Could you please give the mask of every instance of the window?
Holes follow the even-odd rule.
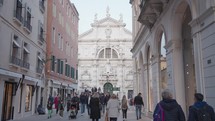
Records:
[[[45,41],[44,36],[44,28],[43,23],[39,20],[38,24],[39,26],[38,31],[39,29],[38,33],[39,39],[42,43],[43,42]]]
[[[21,23],[23,22],[22,11],[22,6],[23,8],[22,4],[22,0],[16,0],[16,5],[14,13],[14,17]]]
[[[51,60],[51,69],[54,73],[55,71],[55,57],[56,56],[52,55]]]
[[[22,66],[27,69],[31,68],[30,67],[29,60],[30,53],[29,48],[30,48],[28,43],[24,42],[23,51],[23,65]]]
[[[24,27],[28,30],[29,34],[32,30],[31,21],[32,16],[31,15],[31,9],[27,6],[27,2],[25,5],[25,14]]]
[[[31,85],[27,85],[26,88],[26,92],[25,105],[25,112],[31,111],[32,107],[32,86]]]
[[[59,32],[58,37],[58,47],[60,50],[61,46],[61,34]]]
[[[65,65],[65,74],[68,78],[70,74],[70,65],[66,64]]]
[[[0,8],[3,4],[3,0],[0,0]]]
[[[22,47],[20,45],[21,41],[18,36],[14,34],[13,36],[12,34],[12,48],[11,59],[11,63],[15,64],[16,65],[21,66],[21,58],[20,60],[21,51],[20,47]]]
[[[63,38],[64,37],[61,37],[61,50],[63,51],[64,46],[63,48],[64,45]]]
[[[53,7],[52,11],[53,17],[56,17],[56,6],[54,1],[53,3]]]
[[[63,72],[64,62],[62,60],[60,65],[61,65],[60,69],[61,67],[60,73],[63,74]]]
[[[71,69],[71,78],[73,78],[74,80],[75,76],[75,70],[72,66]]]
[[[104,58],[104,48],[99,54],[99,58]]]
[[[106,48],[105,53],[105,58],[111,58],[111,48]]]
[[[43,63],[40,52],[38,52],[37,57],[37,73],[40,73],[41,75],[43,68]]]
[[[39,2],[39,6],[42,13],[44,13],[45,9],[45,0],[40,0]]]
[[[55,27],[53,27],[52,30],[52,38],[54,44],[55,42]]]
[[[57,59],[57,65],[58,69],[57,67],[57,71],[60,75],[61,69],[61,63],[60,59]]]
[[[106,49],[101,50],[98,56],[98,58],[118,58],[118,54],[117,53],[114,49],[108,48],[104,48]],[[104,55],[105,55],[105,56],[104,57]]]

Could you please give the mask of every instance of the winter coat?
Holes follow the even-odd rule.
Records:
[[[121,109],[122,108],[124,110],[128,109],[127,99],[126,101],[126,99],[122,99]]]
[[[91,97],[90,102],[89,106],[90,104],[90,109],[92,113],[90,114],[90,118],[93,119],[100,119],[101,117],[99,105],[100,104],[99,99],[100,98]]]
[[[59,97],[55,97],[54,101],[55,107],[55,109],[58,109],[59,99]]]
[[[137,105],[143,105],[144,107],[144,104],[141,96],[136,96],[134,100],[134,104]]]
[[[52,104],[50,103],[47,104],[47,109],[50,110],[52,110]]]
[[[165,121],[185,121],[185,116],[183,111],[181,107],[176,101],[177,100],[171,99],[163,99],[160,103],[160,104],[164,111],[164,117]],[[153,117],[155,116],[155,111],[156,113],[159,107],[159,104],[157,104],[154,112]]]
[[[194,108],[195,108],[199,109],[205,107],[203,106],[207,106],[207,112],[210,114],[211,118],[212,121],[215,121],[215,114],[213,108],[205,102],[204,101],[200,101],[195,103],[193,103],[195,104],[189,107],[189,112],[188,121],[197,121],[197,114]]]
[[[120,115],[119,114],[120,107],[118,99],[110,99],[107,104],[108,117],[111,117],[116,118]]]

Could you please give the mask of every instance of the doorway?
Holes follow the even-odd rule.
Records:
[[[3,103],[2,112],[2,117],[1,121],[4,121],[12,119],[12,109],[13,93],[13,89],[15,85],[12,83],[5,82],[4,89]]]
[[[113,93],[113,85],[111,83],[107,82],[106,84],[105,82],[103,89],[104,87],[104,93],[114,94]]]

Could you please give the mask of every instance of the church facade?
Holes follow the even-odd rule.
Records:
[[[105,18],[98,20],[96,14],[94,21],[91,25],[92,28],[79,36],[78,47],[78,68],[79,72],[78,77],[79,77],[78,82],[78,87],[81,92],[86,90],[90,90],[96,87],[99,92],[108,93],[112,93],[117,94],[120,98],[124,95],[131,99],[133,92],[133,78],[132,53],[130,52],[132,45],[132,35],[130,31],[125,28],[126,24],[123,22],[123,18],[121,14],[119,18],[121,19],[117,20],[111,17],[107,8],[106,16]]]

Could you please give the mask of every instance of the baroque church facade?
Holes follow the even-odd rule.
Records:
[[[78,68],[79,72],[78,77],[79,77],[78,82],[78,87],[80,91],[90,90],[93,88],[97,88],[99,92],[108,93],[112,93],[117,94],[120,98],[124,95],[128,96],[128,98],[131,98],[133,93],[133,72],[132,53],[130,52],[132,45],[132,35],[130,31],[125,28],[126,24],[123,22],[123,18],[121,14],[119,18],[121,19],[117,20],[111,17],[109,12],[109,8],[107,8],[106,17],[102,19],[98,20],[96,14],[94,20],[94,21],[91,25],[92,28],[79,36],[78,47],[79,45],[78,52]]]

